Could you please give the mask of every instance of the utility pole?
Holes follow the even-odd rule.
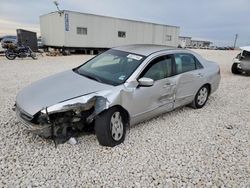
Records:
[[[235,37],[234,46],[234,50],[236,47],[237,40],[238,38],[238,34],[236,34]]]

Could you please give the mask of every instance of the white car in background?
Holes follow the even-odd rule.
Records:
[[[244,47],[240,47],[241,51],[242,52],[235,57],[237,58],[234,58],[232,67],[231,68],[232,73],[235,74],[250,74],[250,46],[246,46]]]

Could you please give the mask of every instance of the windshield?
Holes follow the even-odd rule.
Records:
[[[145,56],[135,54],[111,49],[97,56],[75,70],[77,73],[94,80],[104,83],[116,86],[121,84],[125,82],[142,62],[145,58]]]
[[[250,60],[250,52],[248,51],[243,51],[242,54],[242,59],[249,60]]]

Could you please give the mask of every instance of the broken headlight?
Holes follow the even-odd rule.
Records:
[[[50,115],[51,114],[65,112],[69,111],[73,111],[77,113],[79,113],[82,111],[86,111],[92,108],[95,104],[95,98],[90,96],[82,96],[80,97],[74,98],[57,104],[53,105],[42,110],[41,113]]]

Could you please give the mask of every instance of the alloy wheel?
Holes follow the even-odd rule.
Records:
[[[120,113],[121,112],[116,112],[111,116],[110,125],[112,138],[116,141],[118,141],[122,138],[123,134],[123,124],[122,117]]]

